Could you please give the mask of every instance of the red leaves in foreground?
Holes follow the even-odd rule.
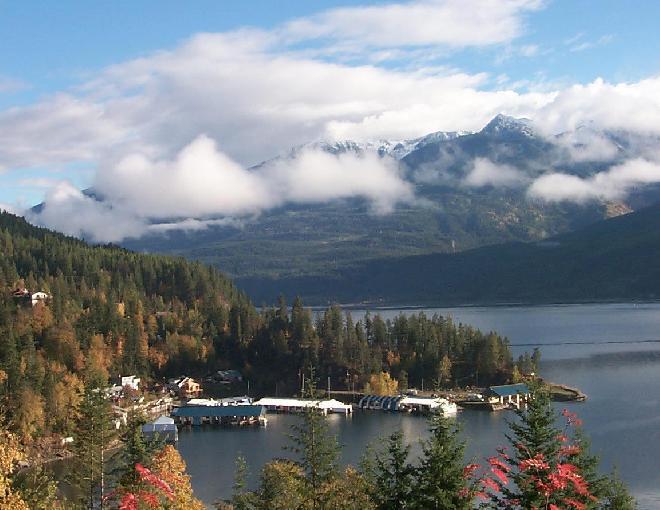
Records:
[[[170,486],[148,469],[138,463],[135,467],[136,471],[139,475],[140,484],[145,487],[132,492],[124,492],[119,502],[119,510],[139,510],[142,508],[156,509],[161,507],[162,499],[165,498],[171,501],[174,499],[174,493]]]
[[[571,436],[566,431],[557,435],[557,451],[548,457],[541,453],[534,454],[524,445],[520,443],[515,445],[518,452],[517,458],[510,458],[501,447],[498,451],[498,455],[487,459],[488,463],[479,481],[484,492],[479,496],[489,499],[496,507],[514,509],[530,506],[551,510],[587,510],[589,502],[597,500],[591,493],[587,482],[580,473],[580,469],[573,463],[575,457],[581,453],[580,445],[573,442]],[[566,420],[566,427],[580,426],[582,422],[575,413],[564,410],[561,414]],[[473,476],[474,471],[479,467],[475,464],[469,464],[463,472],[468,476]]]

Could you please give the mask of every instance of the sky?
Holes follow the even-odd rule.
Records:
[[[414,184],[405,179],[396,164],[376,158],[334,158],[309,150],[290,164],[278,162],[249,171],[250,167],[310,141],[352,139],[358,141],[413,138],[435,131],[477,131],[498,113],[532,119],[538,131],[550,136],[590,122],[604,129],[623,129],[648,135],[660,134],[660,54],[656,20],[660,18],[660,2],[597,0],[482,0],[314,1],[290,0],[212,1],[0,1],[0,207],[20,212],[44,199],[52,205],[41,221],[78,236],[87,232],[99,240],[115,241],[142,234],[158,218],[163,231],[171,227],[166,218],[191,228],[258,215],[289,202],[309,203],[362,195],[371,202],[375,214],[387,214],[398,202],[414,201]],[[656,160],[651,157],[609,170],[591,181],[574,182],[561,175],[548,175],[546,181],[530,183],[530,192],[552,199],[585,200],[615,193],[618,183],[656,182]],[[487,161],[477,161],[475,183],[496,172],[509,184],[517,169],[496,169]],[[91,186],[108,199],[105,207],[92,202],[79,191]],[[603,140],[591,140],[594,151],[601,151]]]

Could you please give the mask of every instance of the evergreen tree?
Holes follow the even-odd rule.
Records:
[[[637,505],[635,499],[630,493],[627,487],[620,479],[617,473],[615,472],[610,475],[603,499],[600,502],[599,510],[637,510]]]
[[[248,467],[245,459],[243,456],[239,455],[236,460],[235,465],[235,473],[231,503],[234,510],[251,510],[255,508],[256,500],[255,494],[248,491],[247,486]]]
[[[74,456],[71,463],[70,482],[79,496],[78,502],[83,508],[94,509],[104,505],[103,499],[107,490],[106,479],[108,463],[108,449],[115,436],[115,429],[112,419],[112,412],[110,404],[100,388],[86,386],[78,411],[78,415],[72,448]]]
[[[302,413],[298,424],[293,425],[290,439],[293,444],[288,449],[296,454],[300,459],[300,465],[306,477],[312,509],[321,509],[323,499],[322,486],[338,476],[339,446],[335,437],[330,433],[325,416],[313,407],[307,407]],[[313,370],[304,397],[315,398],[316,391]]]
[[[431,437],[422,444],[422,457],[419,466],[415,469],[414,478],[414,495],[412,508],[422,510],[469,510],[473,508],[472,502],[473,493],[470,481],[465,476],[465,468],[464,459],[465,444],[458,439],[458,429],[441,413],[437,413],[432,416],[430,423]]]
[[[546,390],[537,386],[532,389],[531,399],[526,408],[518,411],[519,423],[509,423],[512,433],[509,437],[513,454],[509,456],[503,449],[499,450],[498,455],[489,459],[490,473],[483,480],[484,488],[490,492],[490,508],[568,508],[593,509],[618,508],[609,506],[611,501],[624,504],[628,497],[623,487],[598,474],[598,460],[589,451],[589,444],[580,429],[581,422],[574,413],[564,410],[561,415],[567,420],[565,430],[559,430],[555,425],[556,416],[550,404],[550,397]]]
[[[127,424],[121,437],[122,443],[122,447],[119,453],[117,474],[120,486],[128,490],[133,490],[139,481],[139,474],[134,467],[138,464],[147,467],[151,466],[152,460],[155,454],[163,447],[163,443],[157,437],[152,440],[147,440],[142,433],[142,427],[146,422],[146,418],[142,414],[134,412],[129,412],[127,419]]]
[[[374,468],[372,498],[379,510],[404,510],[412,507],[413,492],[417,490],[413,485],[414,468],[408,462],[410,447],[404,444],[402,431],[397,431],[388,438],[386,455],[377,455]]]

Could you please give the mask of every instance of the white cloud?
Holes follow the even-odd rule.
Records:
[[[606,171],[600,172],[588,178],[581,178],[577,176],[559,173],[553,173],[542,176],[535,180],[528,190],[529,196],[551,202],[569,201],[581,203],[593,200],[619,200],[625,198],[633,188],[642,185],[660,183],[660,163],[641,159],[635,159],[612,167]]]
[[[333,9],[311,17],[292,21],[285,26],[284,31],[287,38],[294,41],[324,38],[342,41],[347,46],[393,47],[446,45],[451,47],[484,46],[507,42],[521,35],[524,27],[523,14],[541,7],[543,2],[536,0],[418,0],[409,2],[363,7],[350,7]]]
[[[569,39],[567,42],[570,46],[569,51],[574,52],[579,52],[591,49],[608,44],[612,41],[613,35],[610,34],[604,35],[594,40],[583,40],[583,34],[578,34],[574,37]]]
[[[270,185],[271,190],[280,190],[279,199],[288,202],[325,202],[330,200],[360,196],[369,200],[374,211],[381,214],[390,212],[397,203],[413,201],[414,195],[412,187],[400,174],[397,162],[391,158],[380,158],[377,154],[368,152],[357,156],[350,153],[330,154],[320,151],[305,151],[292,161],[280,160],[271,165],[266,165],[263,173]]]
[[[212,225],[235,224],[243,217],[258,215],[264,210],[290,203],[315,203],[360,196],[370,203],[374,214],[389,213],[398,202],[411,202],[415,198],[412,186],[401,177],[396,161],[369,153],[361,154],[345,153],[334,155],[317,150],[302,150],[293,158],[276,160],[251,170],[246,169],[219,151],[211,139],[201,135],[171,160],[155,160],[146,155],[137,153],[126,156],[115,164],[102,167],[98,173],[94,188],[103,198],[103,203],[84,195],[67,183],[59,183],[46,196],[43,212],[31,215],[33,220],[65,232],[103,242],[115,242],[127,237],[139,236],[146,232],[164,232],[175,229],[198,230]],[[166,218],[184,218],[175,222]],[[215,216],[221,218],[203,219]]]
[[[121,141],[129,135],[129,128],[120,125],[105,112],[107,105],[92,102],[87,98],[76,98],[70,95],[60,94],[38,103],[24,107],[11,108],[0,113],[0,168],[42,166],[79,161],[94,161],[105,148]]]
[[[577,84],[555,92],[549,100],[532,114],[536,127],[548,133],[558,133],[577,129],[581,125],[592,123],[600,129],[625,130],[643,134],[660,134],[660,77],[656,76],[636,82],[628,83],[609,83],[599,78],[588,84]]]
[[[524,174],[517,169],[509,165],[505,165],[497,164],[486,158],[477,158],[474,162],[473,167],[464,179],[464,184],[474,187],[492,186],[497,187],[518,187],[524,184],[527,180]]]
[[[18,185],[20,186],[36,188],[43,188],[47,189],[55,187],[61,183],[67,181],[60,179],[55,179],[43,177],[37,177],[33,178],[27,178],[18,180]]]
[[[0,202],[0,211],[4,211],[13,214],[20,214],[20,211],[19,211],[14,207],[12,205]]]
[[[147,226],[147,231],[153,233],[166,233],[172,231],[197,231],[204,230],[212,226],[228,226],[241,227],[243,223],[239,220],[234,218],[226,218],[206,220],[201,220],[193,218],[188,218],[180,221],[160,223],[151,224]]]
[[[539,46],[535,44],[531,44],[529,45],[525,45],[521,46],[518,52],[521,56],[526,57],[531,57],[535,56],[539,54],[540,50]]]
[[[117,208],[113,208],[111,204],[99,202],[85,195],[69,183],[63,182],[51,189],[45,196],[45,205],[39,214],[29,211],[25,214],[29,220],[67,234],[96,241],[107,242],[118,242],[125,238],[138,236],[144,233],[147,227],[146,222],[128,211]]]
[[[603,132],[585,126],[573,131],[563,133],[554,139],[554,142],[567,150],[571,161],[578,162],[583,162],[590,161],[594,162],[603,161],[611,161],[619,155],[619,148],[616,143]]]

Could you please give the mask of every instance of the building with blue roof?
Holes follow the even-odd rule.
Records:
[[[523,383],[517,383],[519,384],[502,385],[489,387],[487,393],[489,403],[497,405],[514,405],[518,408],[522,402],[526,402],[529,398],[530,392],[529,387]]]
[[[172,415],[179,424],[191,425],[214,424],[229,425],[265,424],[266,420],[265,416],[266,410],[264,406],[258,405],[228,405],[224,406],[188,406],[176,408],[172,411]]]

